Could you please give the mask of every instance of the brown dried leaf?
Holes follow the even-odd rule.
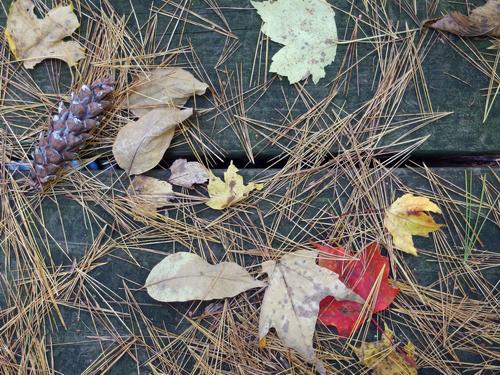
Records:
[[[152,211],[165,206],[174,198],[174,194],[172,186],[170,183],[152,177],[139,175],[135,177],[128,188],[127,191],[135,203],[142,206],[147,206],[148,210]]]
[[[184,109],[170,108],[161,108],[150,111],[138,120],[130,122],[120,129],[113,145],[113,154],[119,166],[125,170],[130,175],[140,174],[153,168],[160,162],[174,135],[176,126],[183,121],[190,117],[194,113],[191,108]]]
[[[500,37],[500,0],[488,0],[488,2],[482,6],[476,8],[467,16],[458,12],[453,12],[441,18],[424,21],[423,26],[449,32],[453,33],[460,36],[471,37],[487,35],[495,37]]]
[[[265,338],[270,328],[274,327],[279,337],[286,346],[294,349],[309,362],[315,364],[319,373],[326,373],[322,362],[317,359],[315,355],[312,342],[318,314],[320,301],[327,296],[332,296],[339,300],[349,300],[360,303],[365,301],[340,281],[336,273],[316,264],[317,251],[300,250],[293,253],[284,255],[279,262],[267,261],[262,264],[262,271],[269,275],[269,285],[265,293],[262,304],[259,323],[259,333],[260,347],[265,346]]]
[[[130,109],[138,116],[143,116],[153,109],[166,107],[183,106],[191,96],[204,94],[208,86],[204,83],[199,81],[189,72],[180,68],[160,68],[144,74],[134,81],[134,90],[128,98],[128,104]]]
[[[168,256],[155,266],[151,271],[146,281],[145,286],[149,295],[156,300],[164,302],[178,302],[196,300],[208,300],[231,297],[235,296],[249,289],[266,286],[263,282],[255,279],[242,267],[232,262],[224,262],[214,265],[208,263],[198,255],[185,252],[180,252]]]
[[[76,65],[77,61],[84,57],[83,49],[80,44],[74,41],[63,41],[64,38],[72,35],[75,30],[80,26],[72,6],[59,6],[49,11],[43,19],[39,19],[34,12],[34,3],[30,0],[16,0],[10,6],[5,35],[10,48],[16,59],[23,60],[24,66],[29,70],[44,59],[53,58],[63,60],[70,66]]]
[[[178,159],[171,165],[170,170],[171,174],[169,178],[169,182],[174,185],[181,186],[187,188],[192,188],[194,184],[201,184],[206,182],[209,178],[208,171],[203,165],[197,162],[189,162],[185,159]]]

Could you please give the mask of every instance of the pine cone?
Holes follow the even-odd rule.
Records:
[[[77,95],[71,93],[71,105],[67,109],[61,101],[59,106],[58,114],[54,116],[49,126],[47,133],[41,133],[38,144],[33,154],[33,172],[32,177],[35,184],[40,187],[45,183],[55,178],[57,171],[66,163],[76,158],[76,152],[82,148],[86,140],[90,138],[90,130],[99,125],[100,114],[110,107],[110,102],[103,99],[114,90],[114,83],[109,77],[95,81],[91,86],[83,85]]]

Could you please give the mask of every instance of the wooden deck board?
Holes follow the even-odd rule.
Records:
[[[488,86],[488,79],[435,34],[429,32],[428,38],[434,41],[427,52],[423,67],[434,111],[453,113],[412,133],[411,137],[431,136],[414,154],[417,157],[480,155],[500,155],[500,105],[494,105],[487,121],[484,125],[485,90]],[[237,67],[241,67],[244,87],[248,88],[261,21],[247,1],[219,1],[232,32],[238,37],[239,49],[217,70],[223,79],[227,79],[222,72],[226,71],[235,76]],[[245,101],[246,112],[242,114],[249,119],[276,124],[282,124],[287,113],[287,104],[295,101],[298,91],[283,78],[277,77],[261,98],[252,107],[253,99]],[[173,46],[178,42],[186,45],[189,40],[216,90],[220,90],[215,66],[223,49],[226,38],[218,33],[196,26],[187,24],[181,41],[175,36]],[[228,111],[225,118],[219,115],[216,121],[210,119],[214,113],[197,118],[201,131],[217,144],[222,157],[243,160],[248,159],[241,144],[235,134],[234,128],[227,123],[242,113]],[[376,70],[373,58],[369,58],[364,61],[351,79],[350,89],[346,96],[340,91],[328,110],[341,106],[349,112],[357,108],[373,96],[373,77]],[[347,47],[343,45],[338,48],[337,60],[326,69],[327,75],[316,86],[309,81],[306,87],[310,95],[320,101],[330,90],[328,84],[336,75]],[[271,144],[249,125],[249,137],[255,157],[262,162],[267,162],[282,152],[279,146]],[[409,87],[398,112],[402,115],[420,112],[413,87]],[[192,7],[193,11],[199,13],[216,24],[226,27],[218,16],[201,1],[194,1]],[[345,1],[335,3],[340,10],[336,11],[339,34],[342,38],[349,19],[344,12],[349,9]],[[54,91],[48,80],[44,64],[40,64],[32,73],[43,90]],[[168,151],[166,158],[173,159],[179,156],[192,156],[192,151],[185,143]],[[149,2],[135,1],[135,5],[140,23],[148,17]],[[402,14],[394,3],[389,10],[394,23],[410,21],[406,14]],[[128,1],[112,1],[119,14],[128,14],[131,8]],[[306,107],[299,102],[292,110],[289,118],[297,117],[306,111]],[[413,125],[394,132],[387,140],[394,139],[413,131]],[[369,44],[359,44],[358,49],[359,58],[374,50]],[[489,44],[487,40],[476,38],[473,44],[483,53]],[[164,15],[159,17],[158,26],[159,31],[168,24],[169,17]],[[457,6],[442,1],[438,13]],[[269,51],[271,55],[281,47],[271,42]],[[427,16],[422,9],[418,16],[423,19]],[[333,146],[332,153],[338,152],[339,144]],[[161,6],[162,1],[153,1],[156,6]],[[204,108],[205,103],[201,100],[198,107]],[[456,37],[451,37],[453,41],[459,43]],[[178,143],[184,139],[179,136]],[[297,130],[303,125],[297,124]],[[70,76],[63,70],[63,75]],[[0,25],[6,21],[2,18]]]
[[[424,70],[434,111],[454,112],[414,133],[412,137],[431,135],[425,144],[414,152],[414,156],[430,158],[475,155],[500,155],[500,105],[495,105],[486,124],[482,123],[485,101],[485,90],[488,86],[488,79],[433,32],[434,41],[426,56]],[[64,265],[69,267],[90,248],[103,228],[112,235],[109,224],[117,224],[112,212],[106,212],[98,205],[86,201],[89,211],[97,216],[89,220],[88,211],[82,210],[81,202],[60,194],[56,199],[46,198],[37,212],[43,213],[43,240],[50,251],[55,266]],[[239,40],[239,48],[231,58],[216,70],[215,65],[224,47],[225,36],[198,26],[187,25],[181,41],[179,32],[173,38],[175,44],[191,42],[209,77],[218,91],[217,73],[230,72],[241,66],[245,87],[249,87],[249,79],[261,21],[247,0],[218,0],[233,32]],[[96,337],[97,333],[92,329],[92,321],[82,308],[60,306],[68,328],[55,330],[47,325],[54,347],[55,368],[63,374],[79,374],[102,353]],[[181,244],[171,241],[167,234],[147,248],[152,252],[133,251],[141,263],[135,266],[125,251],[118,248],[112,253],[105,256],[101,265],[91,272],[92,277],[123,297],[123,279],[140,288],[150,270],[166,254],[187,249]],[[286,102],[292,103],[297,95],[297,87],[290,86],[285,78],[275,77],[274,81],[258,102],[250,109],[251,99],[246,102],[246,117],[279,125],[287,113]],[[215,141],[226,166],[229,159],[237,160],[240,168],[249,160],[228,121],[234,118],[232,114],[212,122],[209,114],[198,118],[201,131]],[[134,291],[134,296],[141,303],[147,316],[158,326],[165,326],[170,332],[181,332],[189,326],[182,315],[194,309],[192,304],[157,304],[142,291]],[[367,59],[351,80],[351,88],[347,94],[339,93],[328,110],[341,106],[351,112],[373,96],[372,80],[375,69],[373,59]],[[419,257],[400,255],[410,266],[419,285],[428,286],[445,276],[436,261],[432,239],[416,239],[417,247],[426,251]],[[500,168],[434,168],[430,170],[451,183],[463,188],[465,172],[472,173],[476,182],[482,174],[495,183],[495,175],[500,175]],[[280,146],[268,144],[262,136],[250,128],[250,137],[257,163],[262,167],[282,153]],[[317,85],[306,83],[307,91],[318,101],[330,91],[328,84],[338,72],[346,46],[339,46],[336,61],[326,69],[328,75]],[[430,189],[429,182],[410,169],[400,168],[393,173],[409,188],[424,191]],[[499,228],[489,222],[482,231],[480,249],[494,251],[498,246]],[[179,136],[164,157],[169,160],[182,156],[193,159],[193,153]],[[45,92],[55,92],[45,72],[49,64],[43,63],[30,73]],[[331,190],[311,203],[304,218],[309,218],[321,208],[330,204],[335,197]],[[148,18],[150,3],[159,6],[164,2],[157,0],[151,1],[132,0],[139,20],[143,22]],[[224,24],[202,0],[195,0],[192,4],[193,10],[219,25]],[[403,115],[419,111],[416,98],[410,86],[399,112]],[[347,1],[336,1],[339,35],[343,35],[347,24]],[[310,239],[303,233],[297,233],[296,223],[286,220],[279,229],[280,234],[298,236],[297,241],[305,243]],[[394,22],[409,22],[410,27],[417,26],[392,3],[388,10]],[[136,368],[126,355],[113,369],[111,373],[128,373]],[[111,0],[118,14],[128,15],[131,9],[129,1]],[[278,196],[273,196],[270,201],[256,200],[256,209],[268,213]],[[219,237],[209,246],[221,259],[226,252]],[[99,176],[105,187],[117,180],[116,174],[101,171]],[[264,174],[261,169],[242,168],[241,172],[247,180]],[[498,271],[494,268],[485,268],[482,273],[493,285],[498,279]],[[454,1],[442,1],[435,15],[459,7]],[[197,214],[210,221],[223,213],[207,209]],[[61,92],[69,83],[69,71],[63,66],[61,72]],[[173,208],[166,211],[180,220],[188,221],[184,211]],[[305,106],[298,104],[291,112],[291,117],[297,117],[306,111]],[[483,52],[488,45],[488,41],[474,38],[474,45]],[[423,2],[417,2],[420,7],[418,14],[420,19],[427,18]],[[159,30],[168,24],[168,16],[159,16]],[[359,45],[360,56],[371,51],[370,45]],[[409,127],[390,136],[396,138],[413,129]],[[120,193],[119,189],[103,189],[103,194]],[[270,43],[270,54],[280,49],[276,43]],[[5,258],[0,255],[0,270],[6,269]],[[210,104],[201,99],[197,102],[199,109]],[[5,115],[12,125],[23,122]],[[102,337],[102,343],[113,345],[108,337]],[[450,242],[458,244],[460,239],[447,236]],[[463,250],[457,246],[454,255],[461,256]],[[117,322],[120,332],[125,335],[127,330]],[[258,264],[262,259],[256,257],[248,262]],[[0,16],[0,27],[5,24],[7,18]],[[186,242],[198,245],[194,238],[187,238]],[[124,176],[121,180],[125,188],[129,183]],[[475,298],[474,291],[468,290],[469,298]],[[465,362],[481,360],[477,358],[466,358]],[[195,311],[200,312],[207,304],[203,304]],[[339,152],[338,143],[331,153]],[[0,292],[0,306],[5,302]],[[360,86],[359,94],[356,89],[356,79]],[[303,202],[298,202],[296,208],[300,209]],[[151,174],[163,174],[159,169]]]
[[[83,212],[80,202],[59,195],[56,200],[46,199],[39,211],[45,219],[44,228],[53,237],[48,242],[54,264],[64,264],[69,267],[74,259],[78,259],[95,244],[98,233],[104,227],[101,221],[88,220],[89,215]],[[184,246],[170,240],[167,232],[160,237],[154,235],[149,239],[151,243],[147,248],[147,252],[130,249],[130,255],[122,250],[118,241],[115,249],[100,260],[101,265],[96,268],[89,274],[96,282],[123,297],[123,279],[132,287],[140,287],[144,282],[150,269],[165,255],[178,251],[187,250]],[[96,341],[96,336],[102,335],[105,343],[107,335],[105,327],[99,327],[100,333],[95,332],[84,308],[69,306],[60,305],[68,328],[51,332],[56,369],[65,374],[80,374],[102,351]],[[199,314],[208,303],[194,305],[187,303],[165,304],[157,303],[148,297],[144,291],[138,289],[132,293],[142,307],[147,317],[160,326],[165,326],[169,331],[180,333],[190,325],[181,317],[189,311]],[[410,267],[417,282],[423,286],[427,286],[446,276],[447,269],[438,264],[432,239],[416,238],[417,247],[425,252],[418,257],[398,254]],[[442,168],[429,170],[459,188],[464,188],[464,173],[467,171],[473,175],[476,182],[483,175],[491,182],[495,181],[495,172],[498,177],[500,169],[462,168]],[[431,188],[428,181],[419,174],[405,168],[394,170],[394,176],[402,181],[408,188],[424,193]],[[481,233],[482,245],[479,249],[492,250],[498,243],[498,228],[488,222]],[[309,202],[311,215],[335,201],[337,195],[330,189],[313,202]],[[106,234],[113,236],[109,229],[117,223],[112,212],[106,212],[98,204],[87,203],[87,209],[94,212],[109,224]],[[105,186],[120,188],[121,183],[115,173],[100,172],[99,178],[103,183],[103,194],[107,194]],[[267,199],[255,201],[257,209],[264,213],[268,212],[279,197],[279,193]],[[266,174],[278,172],[275,170],[264,171],[254,169],[245,169],[241,171],[247,181]],[[126,372],[135,367],[126,355],[113,369],[113,373]],[[226,250],[217,238],[209,247],[220,260],[225,258]],[[280,233],[291,236],[299,222],[293,221],[284,222],[280,227]],[[202,208],[197,215],[212,221],[224,212]],[[499,273],[494,269],[485,269],[481,272],[493,285],[496,281]],[[190,220],[174,208],[168,210],[168,215],[186,221]],[[126,328],[117,320],[117,331],[127,336]],[[293,235],[300,243],[307,243],[307,235]],[[259,264],[263,259],[254,257],[245,264]],[[460,259],[463,250],[455,247],[454,252]],[[474,184],[474,194],[479,195],[478,184]],[[296,207],[298,211],[306,203],[298,202]],[[119,311],[127,312],[124,307],[113,306]],[[470,298],[474,298],[474,291],[468,291]],[[442,223],[446,215],[436,219]],[[195,238],[191,238],[194,247],[197,242]],[[402,195],[401,191],[395,191],[397,196]],[[223,172],[219,170],[214,172],[219,175]],[[4,263],[4,258],[0,257],[0,263]],[[126,178],[121,181],[127,186]],[[116,191],[115,199],[121,194]],[[306,213],[305,218],[313,217]],[[471,262],[476,256],[473,252]],[[139,262],[134,265],[134,258]],[[0,264],[4,270],[5,264]]]

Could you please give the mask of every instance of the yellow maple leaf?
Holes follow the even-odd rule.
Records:
[[[210,179],[209,177],[208,191],[210,198],[206,204],[213,209],[220,210],[235,204],[245,199],[252,190],[260,190],[263,188],[263,184],[259,184],[251,181],[248,185],[244,185],[243,177],[237,173],[238,171],[231,160],[231,163],[224,175],[224,182],[218,177],[211,172],[209,172]]]
[[[442,225],[435,223],[434,219],[424,211],[437,213],[441,213],[440,208],[426,197],[413,196],[412,194],[405,194],[394,202],[385,213],[384,224],[393,238],[394,246],[405,252],[413,255],[417,255],[417,251],[413,243],[412,235],[428,237],[429,233],[439,230]]]
[[[63,41],[64,38],[69,36],[80,26],[72,6],[59,6],[49,11],[43,19],[39,19],[34,12],[34,3],[30,0],[17,0],[12,3],[10,7],[5,34],[9,47],[16,59],[23,60],[24,66],[28,69],[30,69],[43,60],[49,58],[53,58],[63,60],[70,66],[76,65],[77,61],[84,57],[83,49],[77,41]]]
[[[270,71],[288,77],[290,84],[296,83],[310,75],[315,84],[326,75],[325,68],[335,60],[338,38],[334,11],[328,2],[323,0],[271,0],[261,2],[251,1],[251,3],[263,20],[262,32],[275,42],[284,45],[272,58],[272,62],[270,66]]]
[[[359,348],[353,348],[354,352],[365,366],[373,370],[373,375],[416,375],[417,371],[415,361],[415,346],[409,341],[404,348],[405,353],[398,352],[392,342],[393,332],[386,327],[381,341],[373,342],[363,342]]]
[[[262,263],[262,272],[267,274],[269,278],[268,285],[262,301],[259,320],[259,347],[264,348],[266,343],[265,338],[268,334],[270,329],[274,328],[284,345],[295,350],[308,362],[314,364],[319,374],[327,374],[324,364],[316,356],[313,345],[313,338],[321,301],[327,296],[332,296],[339,301],[343,300],[364,303],[363,299],[341,281],[336,273],[326,268],[316,265],[318,252],[309,250],[298,250],[282,256],[279,261],[269,260]]]

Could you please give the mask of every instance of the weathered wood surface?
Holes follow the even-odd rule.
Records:
[[[44,220],[44,247],[50,248],[52,262],[68,267],[96,244],[105,242],[108,235],[113,236],[111,228],[118,224],[113,210],[105,210],[97,204],[86,202],[86,210],[82,209],[81,202],[64,196],[47,199],[37,211]],[[145,236],[141,245],[127,243],[126,238],[113,243],[109,251],[98,261],[99,265],[88,274],[94,281],[123,297],[123,280],[130,286],[140,288],[143,284],[149,271],[163,256],[187,248],[172,240],[167,232],[149,237]],[[96,332],[84,308],[69,303],[60,305],[67,329],[49,330],[54,353],[55,368],[63,374],[79,374],[101,354],[100,339],[106,345],[116,345],[105,327]],[[190,325],[182,316],[189,312],[199,315],[208,303],[198,304],[183,303],[169,304],[157,303],[147,296],[144,290],[138,289],[132,292],[148,318],[155,324],[165,327],[168,331],[180,333]],[[417,247],[426,251],[417,258],[398,253],[409,266],[418,283],[423,286],[427,286],[446,276],[449,269],[438,264],[432,239],[416,238]],[[429,171],[447,181],[447,186],[464,187],[464,172],[472,173],[474,180],[472,194],[479,196],[479,178],[484,175],[490,183],[495,183],[500,169],[462,168],[442,168]],[[435,188],[422,175],[405,168],[394,170],[394,176],[410,189],[424,193]],[[339,196],[333,190],[327,190],[312,202],[298,201],[293,210],[299,210],[308,207],[302,218],[310,218],[321,209],[335,203]],[[284,220],[279,229],[279,233],[286,234],[300,242],[306,242],[310,235],[315,235],[313,227],[294,218],[290,221]],[[116,200],[120,195],[119,190],[128,184],[126,177],[118,178],[116,173],[100,172],[98,179],[103,182],[102,193],[109,194],[114,185]],[[480,249],[493,250],[498,244],[498,228],[489,221],[481,233],[482,244],[478,245]],[[256,212],[267,213],[281,197],[279,191],[266,199],[255,199],[256,211],[248,210],[251,217],[257,218]],[[126,354],[113,368],[110,374],[131,373],[136,366]],[[208,224],[224,213],[208,209],[203,205],[196,209],[196,215],[206,219]],[[246,169],[241,171],[247,181],[277,172],[279,170],[267,170]],[[227,256],[222,238],[216,238],[209,245],[219,260]],[[167,210],[165,214],[188,223],[191,219],[175,207]],[[498,270],[485,268],[481,273],[493,285],[498,278]],[[345,191],[340,186],[345,186],[346,181],[340,180],[338,191],[346,200],[349,194],[349,188]],[[391,178],[387,180],[388,186],[398,197],[401,193]],[[104,227],[104,223],[108,224],[105,239],[98,240],[98,234]],[[118,331],[126,337],[128,333],[121,322],[116,321]],[[459,260],[462,256],[463,249],[457,247],[452,250]],[[448,220],[449,215],[445,213],[438,221],[453,226]],[[246,264],[258,264],[262,258],[249,258]],[[197,247],[199,242],[187,234],[186,239]],[[125,306],[113,305],[116,311],[128,312]],[[432,369],[423,369],[421,374],[434,373]],[[476,261],[476,253],[470,257],[471,266]],[[469,290],[468,298],[476,298],[474,292]],[[464,200],[458,196],[451,194],[450,199]],[[126,324],[134,325],[124,316]],[[162,176],[161,172],[154,172],[153,175]],[[138,245],[144,250],[133,250]],[[302,233],[296,227],[305,227]],[[452,241],[445,229],[447,240]],[[270,217],[266,222],[271,223],[274,218]],[[120,244],[126,244],[128,249],[122,248]],[[473,356],[466,360],[479,360]],[[4,264],[0,264],[0,269],[6,269]],[[323,223],[322,227],[328,227],[329,223]],[[0,263],[4,263],[4,258],[0,256]],[[221,175],[223,171],[219,170],[215,174]]]
[[[494,105],[487,122],[483,124],[486,89],[489,83],[488,78],[452,49],[448,43],[438,37],[435,31],[426,32],[426,39],[432,42],[424,60],[423,67],[434,111],[451,112],[451,114],[412,133],[412,137],[430,135],[429,139],[413,154],[418,157],[500,154],[500,105]],[[248,0],[223,0],[218,2],[230,28],[226,27],[221,19],[201,0],[191,2],[191,10],[226,29],[230,29],[238,39],[239,49],[218,69],[219,75],[225,70],[236,75],[236,67],[242,66],[243,87],[248,87],[261,21]],[[186,45],[190,41],[213,84],[219,89],[215,66],[224,47],[226,37],[207,28],[207,23],[190,14],[187,19],[200,22],[204,27],[186,23],[181,41],[175,36],[171,46]],[[253,99],[247,100],[244,116],[250,119],[264,121],[273,124],[280,124],[287,113],[285,98],[290,104],[297,98],[297,91],[284,79],[277,78],[253,107],[249,108]],[[229,113],[227,118],[220,117],[216,122],[208,119],[214,114],[199,117],[200,129],[215,141],[222,156],[239,160],[249,160],[235,134],[233,126],[228,126],[228,121],[234,121],[234,114]],[[352,76],[348,93],[339,92],[330,109],[335,105],[344,106],[349,112],[357,108],[374,94],[373,76],[376,69],[373,58],[369,58],[359,65],[359,70]],[[117,1],[111,1],[118,14],[129,15],[133,5],[140,24],[147,20],[151,4],[155,8],[162,8],[166,14],[173,9],[161,1]],[[306,85],[308,92],[318,101],[332,89],[327,84],[334,79],[338,71],[347,46],[340,45],[336,61],[327,68],[327,76],[315,86],[309,81]],[[249,136],[257,161],[262,164],[281,153],[280,148],[271,144],[249,126]],[[353,22],[346,14],[351,8],[347,1],[335,1],[339,36],[343,38],[345,29],[351,30]],[[388,13],[395,24],[399,21],[401,31],[405,22],[412,28],[419,26],[405,14],[395,2],[387,2]],[[440,1],[435,14],[427,14],[425,2],[417,2],[419,7],[417,14],[419,20],[459,7],[454,2]],[[413,87],[409,87],[400,109],[399,114],[417,113],[419,109]],[[42,88],[50,92],[53,88],[47,77],[45,65],[41,64],[32,73]],[[178,156],[189,156],[193,154],[187,144],[170,149],[166,157],[172,159]],[[370,43],[360,43],[358,47],[358,57],[374,51]],[[476,38],[473,43],[477,49],[484,53],[489,43],[486,39]],[[158,21],[158,31],[163,32],[171,17],[160,14]],[[306,111],[305,106],[299,102],[291,112],[292,117],[297,117]],[[411,126],[401,129],[391,136],[395,138],[413,130]],[[275,43],[270,43],[269,56],[281,47]],[[490,54],[490,63],[494,63],[494,55]],[[455,37],[451,36],[452,40],[463,46]],[[0,19],[0,25],[5,24],[5,17]],[[361,10],[354,9],[353,14],[360,14]],[[131,19],[130,23],[133,30],[135,21]],[[197,103],[203,109],[204,101]],[[265,73],[262,65],[259,72]],[[365,31],[369,34],[369,29],[365,27]],[[339,145],[334,145],[335,152]],[[359,82],[359,93],[356,87]],[[345,35],[349,38],[349,30]]]
[[[432,135],[414,154],[428,157],[500,154],[500,105],[494,107],[486,124],[482,123],[485,100],[484,94],[489,80],[444,42],[437,40],[427,54],[424,69],[434,110],[454,112],[418,131],[411,136]],[[114,221],[113,214],[87,201],[89,208],[105,220],[89,219],[79,202],[59,195],[56,202],[46,199],[40,209],[45,220],[44,230],[54,237],[46,242],[51,251],[54,264],[70,266],[74,259],[80,259],[93,243],[101,229]],[[90,319],[84,311],[61,306],[68,329],[53,330],[48,327],[54,347],[55,368],[63,374],[79,374],[102,352]],[[134,252],[140,260],[139,266],[132,263],[122,248],[106,255],[103,264],[91,272],[91,276],[123,297],[123,279],[133,280],[139,288],[143,283],[149,270],[166,254],[184,249],[180,244],[164,239],[152,238],[151,252]],[[249,79],[261,21],[247,0],[218,0],[232,32],[239,40],[239,49],[219,70],[235,71],[235,67],[241,63],[244,79]],[[298,93],[285,79],[276,78],[265,94],[254,107],[246,112],[246,116],[253,119],[279,124],[286,113],[285,97],[291,103]],[[211,30],[188,24],[180,43],[190,41],[214,85],[218,85],[214,68],[227,38]],[[135,291],[133,296],[144,305],[144,310],[154,323],[173,332],[180,332],[188,326],[182,315],[194,308],[191,304],[160,304],[153,301],[142,291]],[[247,158],[231,127],[222,119],[214,123],[206,117],[200,117],[200,127],[219,145],[224,157],[245,162]],[[373,96],[372,79],[374,68],[373,61],[367,60],[353,79],[348,94],[339,93],[334,102],[351,111]],[[416,243],[430,254],[414,258],[405,256],[405,260],[413,269],[420,285],[430,285],[440,277],[442,271],[432,255],[432,240],[418,239]],[[336,75],[347,47],[339,46],[337,59],[327,70],[327,76],[317,86],[307,82],[306,89],[318,101],[329,92],[328,84]],[[471,171],[476,179],[483,174],[494,182],[494,177],[489,169],[457,168],[433,169],[438,175],[460,187],[464,187],[464,172]],[[258,163],[263,165],[281,152],[278,147],[259,143],[263,138],[250,129],[250,135]],[[409,188],[425,190],[429,188],[429,182],[409,169],[398,169],[395,173]],[[482,249],[493,250],[498,247],[498,228],[490,223],[482,230]],[[165,2],[157,0],[152,1],[132,0],[140,23],[147,19],[151,3],[158,8]],[[222,26],[223,22],[202,0],[194,0],[191,10]],[[47,78],[46,67],[43,63],[31,73],[44,91],[53,92],[54,88]],[[459,7],[453,1],[441,1],[435,14],[426,15],[424,2],[417,2],[420,8],[418,14],[419,20]],[[347,1],[336,1],[339,35],[343,35],[349,18],[343,13],[349,9]],[[390,16],[395,21],[408,21],[411,28],[419,26],[400,11],[395,2],[388,1]],[[419,110],[415,96],[409,91],[399,112],[408,114]],[[135,370],[135,365],[126,355],[110,373],[130,373]],[[178,156],[192,156],[191,150],[184,144],[168,151],[166,157],[172,159]],[[310,209],[311,215],[334,198],[334,192],[329,192],[313,203]],[[128,15],[132,9],[130,1],[111,0],[118,14]],[[496,269],[484,269],[483,274],[493,284],[499,278]],[[242,173],[247,179],[262,174],[261,170],[243,169]],[[202,214],[208,221],[217,218],[221,213],[208,210]],[[483,52],[488,45],[488,41],[477,39],[473,43]],[[284,222],[279,232],[289,234],[294,223]],[[291,113],[295,117],[305,112],[305,106],[297,105]],[[158,25],[160,30],[167,25],[170,17],[160,16]],[[211,248],[222,256],[224,250],[219,240]],[[61,81],[68,83],[68,71],[62,66]],[[367,45],[359,45],[359,55],[372,49]],[[262,211],[269,210],[269,202],[258,202]],[[270,55],[280,47],[274,43],[270,43]],[[168,214],[175,216],[180,213],[175,209],[170,209]],[[100,177],[105,181],[112,178],[104,172]],[[0,269],[5,269],[4,258],[0,256]],[[360,85],[359,94],[355,88],[356,76]],[[0,17],[0,26],[5,24],[5,17]],[[108,336],[103,341],[114,345]],[[460,256],[462,249],[456,248],[456,255]],[[11,1],[2,3],[7,8]],[[300,240],[309,240],[303,235]],[[179,42],[178,33],[174,41]],[[124,187],[129,181],[123,180]]]

